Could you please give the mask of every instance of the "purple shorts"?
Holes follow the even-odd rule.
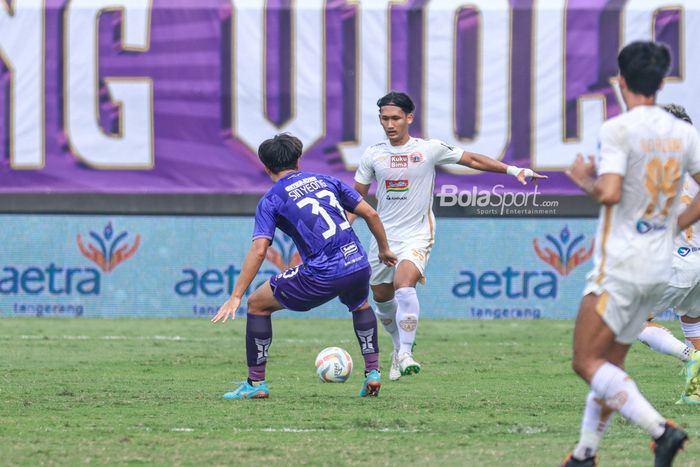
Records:
[[[367,301],[369,293],[369,280],[371,273],[371,268],[367,267],[345,276],[333,279],[319,279],[305,269],[302,265],[287,270],[270,279],[270,284],[274,295],[281,305],[290,310],[297,311],[307,311],[338,297],[343,304],[347,306],[349,311],[355,311]]]

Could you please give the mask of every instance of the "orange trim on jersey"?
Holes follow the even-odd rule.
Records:
[[[432,206],[431,206],[428,211],[427,217],[428,217],[429,226],[430,232],[430,237],[427,248],[426,255],[430,255],[429,254],[434,244],[435,229],[433,223],[432,219],[433,215],[432,210]]]
[[[604,292],[598,296],[598,300],[596,306],[596,313],[600,316],[602,317],[605,313],[607,306],[609,298],[608,292]]]
[[[606,244],[608,239],[610,228],[611,222],[612,208],[609,206],[605,206],[604,210],[605,208],[603,231],[601,243],[601,260],[598,277],[597,276],[596,282],[599,286],[602,284],[604,277],[604,271],[606,260]]]
[[[431,249],[434,243],[434,237],[435,231],[432,219],[432,210],[433,198],[435,182],[435,173],[433,179],[431,186],[430,193],[431,197],[431,201],[428,208],[428,218],[430,233],[430,237],[426,253],[426,256],[429,255]]]
[[[432,219],[432,206],[434,193],[435,179],[435,175],[434,173],[430,191],[431,200],[429,204],[427,216],[429,224],[430,237],[428,243],[426,250],[426,262],[428,258],[432,248],[434,244],[435,230]],[[426,281],[425,275],[422,275],[420,281],[421,284],[425,285]]]

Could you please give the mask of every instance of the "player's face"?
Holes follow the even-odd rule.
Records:
[[[413,120],[413,113],[406,114],[400,107],[392,105],[381,106],[379,117],[380,122],[389,140],[392,145],[403,145],[409,140],[409,126]]]

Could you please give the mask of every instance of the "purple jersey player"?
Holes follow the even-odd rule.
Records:
[[[298,160],[302,152],[302,142],[290,134],[281,134],[261,143],[257,153],[268,174],[275,183],[257,205],[252,247],[247,255],[231,296],[221,307],[212,322],[224,322],[230,317],[234,319],[242,297],[261,267],[277,227],[292,238],[303,260],[301,265],[287,270],[267,281],[252,293],[248,299],[248,311],[246,327],[246,348],[249,379],[223,397],[231,399],[268,398],[269,392],[265,378],[265,369],[272,336],[271,313],[284,308],[296,311],[307,311],[336,297],[352,311],[354,329],[365,361],[365,379],[360,393],[361,397],[378,395],[381,384],[378,363],[378,343],[376,318],[367,302],[371,271],[365,251],[346,218],[345,210],[351,212],[365,219],[379,246],[379,260],[392,267],[397,258],[390,250],[383,226],[376,211],[354,190],[333,177],[298,171]]]

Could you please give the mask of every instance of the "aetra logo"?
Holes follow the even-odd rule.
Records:
[[[587,261],[593,255],[594,245],[594,241],[590,240],[590,244],[585,240],[585,236],[581,234],[573,236],[566,225],[560,232],[558,236],[546,235],[545,238],[551,247],[545,243],[541,248],[537,238],[533,239],[533,246],[536,253],[539,258],[551,266],[562,276],[566,276],[579,266]]]
[[[111,222],[109,222],[100,234],[94,231],[90,231],[89,234],[93,242],[84,243],[80,234],[78,234],[76,239],[79,250],[83,255],[98,266],[104,273],[109,273],[120,264],[133,256],[139,248],[141,239],[139,234],[136,234],[132,244],[127,239],[128,233],[126,230],[116,235]]]

